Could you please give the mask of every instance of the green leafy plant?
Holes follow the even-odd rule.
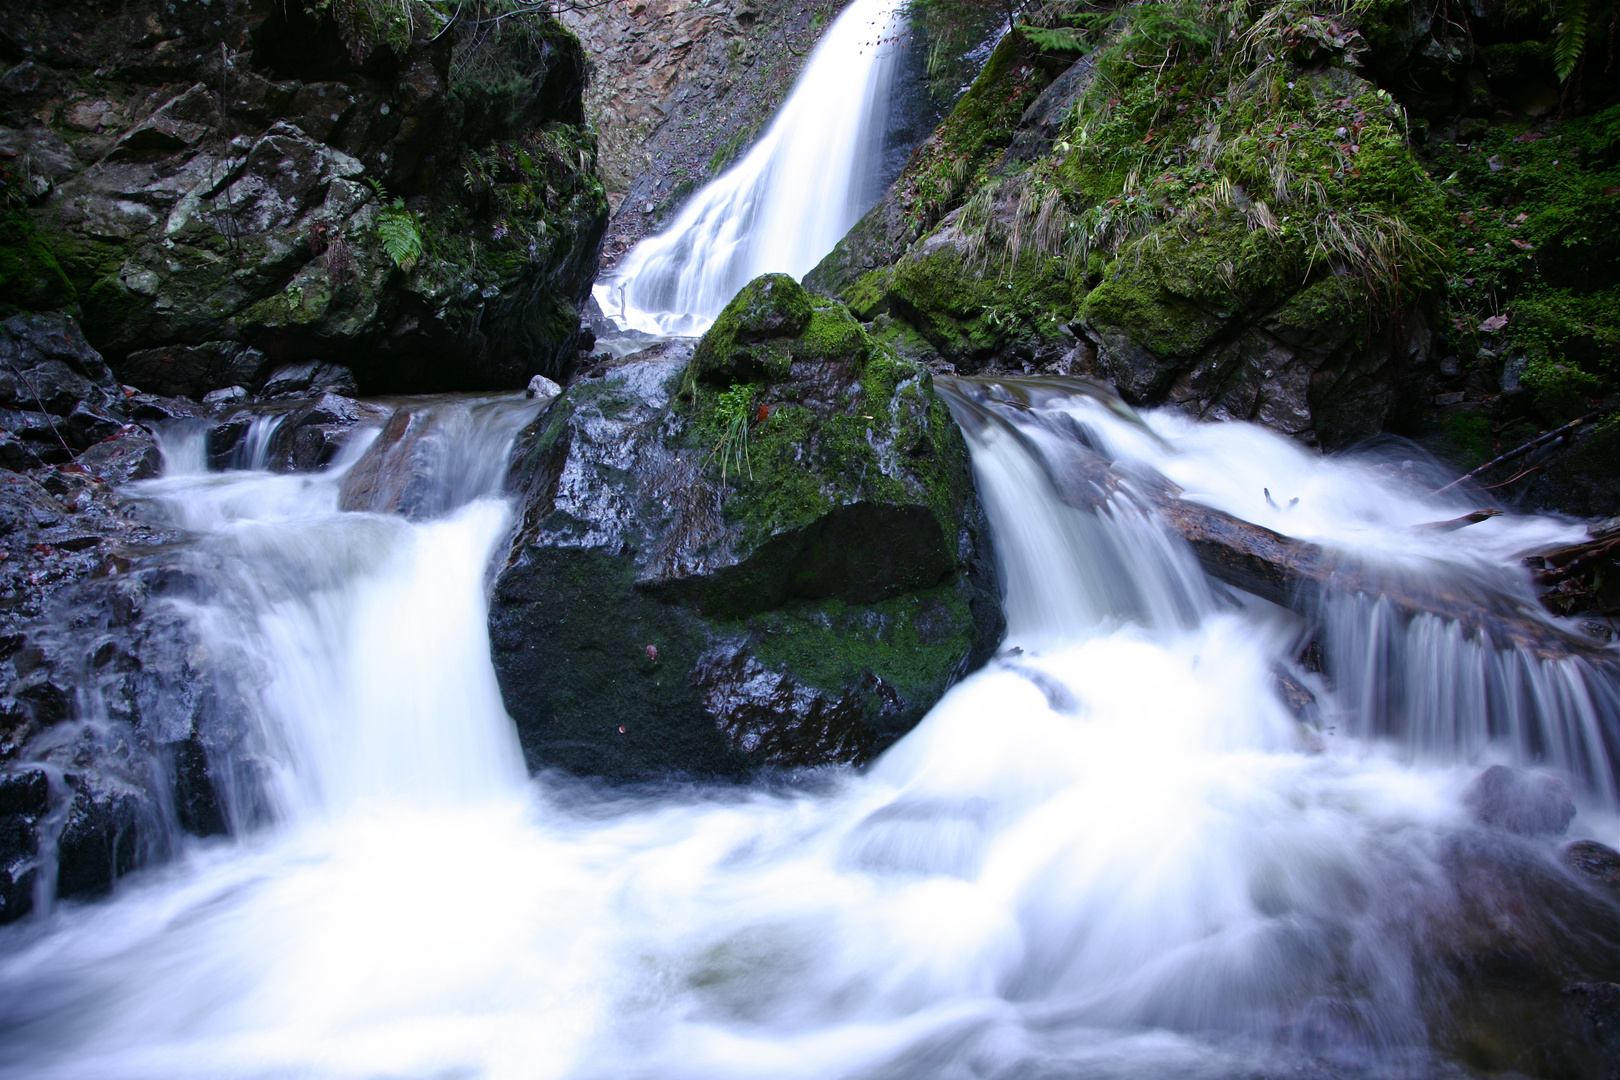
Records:
[[[1552,32],[1552,41],[1556,74],[1561,82],[1567,81],[1575,71],[1585,50],[1591,14],[1592,0],[1558,0],[1554,8],[1554,14],[1558,21]]]
[[[391,203],[381,206],[378,211],[376,225],[378,239],[387,255],[400,269],[408,272],[419,262],[424,253],[423,236],[415,213],[405,207],[403,199],[396,197]]]
[[[721,434],[707,460],[719,459],[723,483],[733,467],[741,474],[746,470],[752,480],[751,461],[749,455],[749,429],[752,413],[754,386],[745,384],[733,384],[729,390],[719,394],[715,409],[715,418],[721,429]]]

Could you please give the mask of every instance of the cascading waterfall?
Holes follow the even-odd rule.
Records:
[[[835,20],[809,58],[795,88],[762,137],[740,161],[692,197],[666,231],[639,243],[593,290],[600,307],[623,329],[659,335],[701,334],[744,284],[763,273],[780,272],[800,278],[818,263],[877,200],[891,81],[899,66],[897,40],[902,30],[902,0],[855,0]]]
[[[263,660],[257,700],[283,824],[235,843],[195,844],[178,864],[125,881],[115,898],[0,931],[0,1078],[387,1077],[577,1078],[1176,1077],[1468,1075],[1447,1048],[1456,969],[1485,928],[1533,918],[1520,895],[1469,908],[1453,876],[1498,847],[1522,876],[1554,873],[1544,847],[1471,828],[1458,794],[1486,760],[1533,760],[1533,746],[1500,737],[1492,719],[1455,710],[1457,728],[1390,744],[1345,674],[1316,683],[1324,729],[1310,732],[1273,692],[1273,673],[1300,649],[1301,617],[1211,583],[1183,544],[1125,491],[1093,513],[1063,503],[1042,471],[1039,440],[1085,438],[1126,470],[1168,476],[1193,497],[1415,574],[1420,563],[1514,589],[1516,552],[1571,535],[1561,522],[1505,516],[1441,538],[1410,528],[1435,512],[1367,462],[1314,458],[1254,426],[1195,424],[1169,413],[1126,419],[1081,393],[1048,391],[1029,407],[965,424],[1007,582],[1008,639],[998,659],[954,688],[925,720],[866,771],[821,778],[803,791],[686,787],[616,794],[551,777],[525,783],[483,642],[483,568],[507,509],[484,492],[463,492],[426,523],[336,511],[335,479],[246,472],[172,477],[148,489],[247,573],[195,614]],[[1575,830],[1613,836],[1613,802],[1588,787]],[[1414,685],[1444,677],[1407,643],[1385,640]],[[1580,947],[1605,963],[1620,962],[1620,943],[1590,934]],[[1571,715],[1556,694],[1540,704],[1543,725]],[[1363,635],[1366,621],[1345,617],[1331,635]],[[1579,771],[1547,742],[1541,764]],[[1592,697],[1595,720],[1613,730],[1613,709]]]

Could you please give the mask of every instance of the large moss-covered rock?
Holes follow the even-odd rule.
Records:
[[[926,369],[874,344],[841,306],[817,305],[789,278],[757,280],[735,300],[701,344],[669,343],[587,373],[525,430],[515,449],[510,485],[522,498],[522,520],[497,574],[490,618],[496,670],[531,764],[619,778],[657,774],[735,775],[760,767],[862,762],[914,725],[952,681],[986,657],[1000,636],[999,599],[986,525],[974,492],[966,447]]]
[[[299,360],[347,363],[368,392],[522,387],[537,371],[565,378],[583,345],[578,312],[593,275],[608,203],[594,172],[594,139],[581,114],[586,58],[574,37],[544,13],[466,13],[430,34],[425,25],[397,40],[336,21],[328,4],[257,0],[230,5],[21,1],[0,9],[0,54],[15,62],[0,94],[0,152],[11,164],[0,180],[7,205],[23,200],[27,207],[0,223],[0,303],[32,310],[78,303],[87,335],[125,381],[147,389],[198,396]],[[269,365],[248,371],[196,358],[240,355],[249,347],[268,357]]]
[[[875,209],[805,281],[847,303],[877,337],[907,354],[963,372],[1084,374],[1108,379],[1134,404],[1174,404],[1203,418],[1257,420],[1317,445],[1339,446],[1415,420],[1431,353],[1434,299],[1444,277],[1445,252],[1435,239],[1444,217],[1444,194],[1415,156],[1404,116],[1391,97],[1356,72],[1362,41],[1352,28],[1306,11],[1270,17],[1253,32],[1282,42],[1256,52],[1192,36],[1161,41],[1152,8],[1121,7],[1118,22],[1095,33],[1094,50],[1048,81],[1043,68],[1061,58],[1009,35],[952,114]]]

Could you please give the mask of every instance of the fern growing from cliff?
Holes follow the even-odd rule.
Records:
[[[403,199],[396,197],[392,202],[379,207],[376,223],[377,237],[385,253],[402,270],[408,272],[419,262],[424,253],[424,243],[419,223],[414,213],[405,207]]]

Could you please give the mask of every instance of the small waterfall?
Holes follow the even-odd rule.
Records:
[[[701,334],[742,286],[761,274],[778,271],[800,278],[817,264],[877,200],[891,81],[900,65],[898,39],[903,31],[903,0],[854,0],[836,19],[810,57],[795,88],[766,131],[741,160],[691,198],[667,231],[639,243],[593,291],[600,306],[623,329],[661,335]]]
[[[1515,555],[1576,538],[1580,531],[1545,518],[1498,518],[1458,532],[1428,530],[1422,526],[1475,509],[1461,501],[1435,503],[1424,490],[1404,490],[1381,461],[1319,458],[1281,436],[1251,424],[1191,425],[1163,413],[1146,426],[1111,395],[1062,389],[1061,380],[1008,381],[1033,408],[986,410],[982,399],[1007,400],[1005,385],[989,391],[964,382],[947,388],[959,413],[971,412],[977,472],[1006,562],[1009,641],[1019,641],[1024,623],[1064,626],[1071,637],[1077,617],[1099,621],[1099,609],[1156,628],[1190,622],[1217,611],[1189,549],[1124,489],[1091,514],[1026,494],[1047,483],[1039,463],[1058,457],[1042,447],[1072,439],[1100,449],[1123,473],[1167,478],[1185,489],[1184,497],[1322,546],[1335,555],[1335,583],[1314,604],[1323,672],[1331,682],[1323,724],[1341,737],[1393,744],[1409,760],[1546,766],[1613,805],[1620,776],[1620,663],[1603,670],[1581,658],[1546,658],[1510,642],[1493,642],[1433,614],[1402,615],[1388,597],[1441,594],[1462,597],[1478,611],[1505,610],[1549,624]],[[1064,521],[1065,538],[1043,535],[1037,550],[1021,534],[1052,529],[1048,515]],[[1001,507],[998,493],[1017,490],[1017,507]],[[999,473],[1015,467],[1030,473],[1015,484]],[[1077,557],[1086,563],[1078,578],[1063,568]]]

